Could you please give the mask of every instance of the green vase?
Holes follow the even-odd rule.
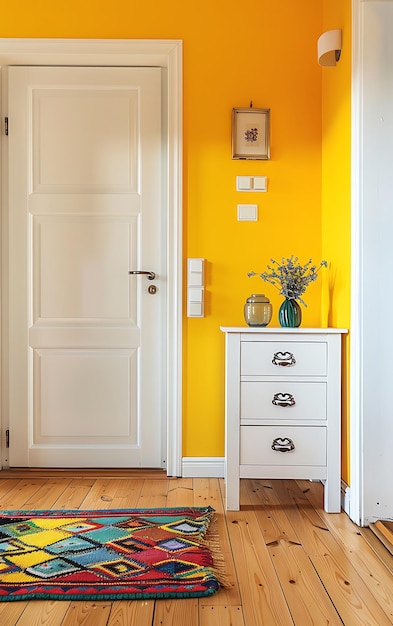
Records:
[[[301,308],[297,301],[293,299],[286,298],[281,305],[279,311],[279,322],[282,327],[286,327],[295,328],[300,326],[302,318],[302,313]]]

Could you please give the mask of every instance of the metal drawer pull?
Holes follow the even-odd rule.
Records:
[[[287,437],[283,438],[277,438],[273,440],[272,447],[271,445],[272,450],[280,452],[289,452],[295,449],[295,445],[291,439]]]
[[[294,398],[292,394],[288,393],[278,393],[273,396],[272,404],[278,406],[283,407],[287,407],[294,406],[296,403]]]
[[[294,365],[296,364],[296,360],[293,354],[289,352],[277,352],[276,354],[275,352],[272,361],[273,365],[283,366],[289,366]]]

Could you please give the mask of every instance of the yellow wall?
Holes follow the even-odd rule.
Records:
[[[351,124],[351,0],[323,0],[323,30],[342,28],[342,53],[339,63],[333,68],[322,68],[322,236],[323,256],[330,261],[329,279],[324,281],[323,298],[323,318],[329,326],[349,328],[350,322],[350,232]],[[343,362],[343,381],[342,477],[349,484],[349,412],[348,408],[349,386],[349,335],[345,342],[346,346]]]
[[[323,73],[316,60],[316,41],[321,32],[323,0],[282,0],[278,2],[260,0],[243,6],[234,0],[188,2],[177,0],[146,2],[87,0],[79,1],[19,0],[17,13],[12,3],[2,3],[0,37],[135,38],[183,39],[184,44],[184,256],[207,258],[207,305],[205,319],[184,319],[184,456],[220,456],[224,454],[224,338],[218,326],[243,324],[243,303],[251,292],[265,292],[273,302],[275,326],[280,298],[274,289],[257,278],[248,279],[247,271],[263,271],[269,259],[295,254],[305,261],[311,257],[317,262],[326,255],[335,269],[344,251],[334,249],[327,236],[322,250],[322,216],[333,237],[334,227],[321,211],[321,89]],[[271,161],[240,161],[231,160],[231,107],[247,107],[251,99],[255,107],[271,107]],[[306,293],[307,308],[303,309],[303,326],[317,326],[327,321],[321,315],[321,281],[317,280]],[[242,194],[235,191],[235,175],[268,176],[268,194]],[[258,203],[260,220],[256,223],[239,223],[236,218],[236,203]],[[343,323],[339,309],[335,306],[331,317],[334,322]],[[341,0],[332,3],[338,10]],[[340,211],[335,202],[332,211]],[[339,302],[344,296],[338,290]]]
[[[270,258],[295,254],[306,260],[310,257],[319,261],[321,256],[321,73],[316,60],[316,42],[321,26],[321,9],[318,2],[311,1],[296,3],[286,0],[282,3],[260,3],[260,10],[240,12],[237,3],[226,4],[226,15],[218,33],[208,33],[202,51],[197,40],[185,42],[185,141],[186,149],[185,172],[186,255],[207,258],[207,305],[205,319],[186,319],[184,326],[184,456],[220,456],[224,454],[224,338],[219,329],[220,325],[244,325],[243,306],[251,292],[265,292],[273,302],[275,326],[280,299],[275,289],[256,278],[248,279],[247,271],[263,271]],[[255,107],[271,107],[271,161],[238,162],[231,159],[231,107],[247,107],[251,99]],[[235,192],[235,176],[248,174],[267,175],[268,194],[250,194]],[[316,283],[310,287],[306,299],[308,306],[303,312],[304,325],[318,326],[321,322],[320,285]],[[259,222],[238,223],[236,213],[237,203],[257,203],[259,208]]]

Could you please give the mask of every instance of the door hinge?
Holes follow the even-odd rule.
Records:
[[[10,433],[8,428],[6,431],[6,448],[9,448],[10,438]]]
[[[8,136],[8,117],[5,117],[5,135]]]

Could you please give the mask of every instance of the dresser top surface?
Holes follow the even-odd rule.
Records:
[[[300,335],[307,334],[344,334],[348,333],[348,329],[342,328],[308,328],[302,327],[298,328],[276,327],[252,327],[246,326],[234,327],[220,326],[220,330],[226,333],[236,333],[269,334],[274,334],[278,333],[283,334],[296,334]]]

